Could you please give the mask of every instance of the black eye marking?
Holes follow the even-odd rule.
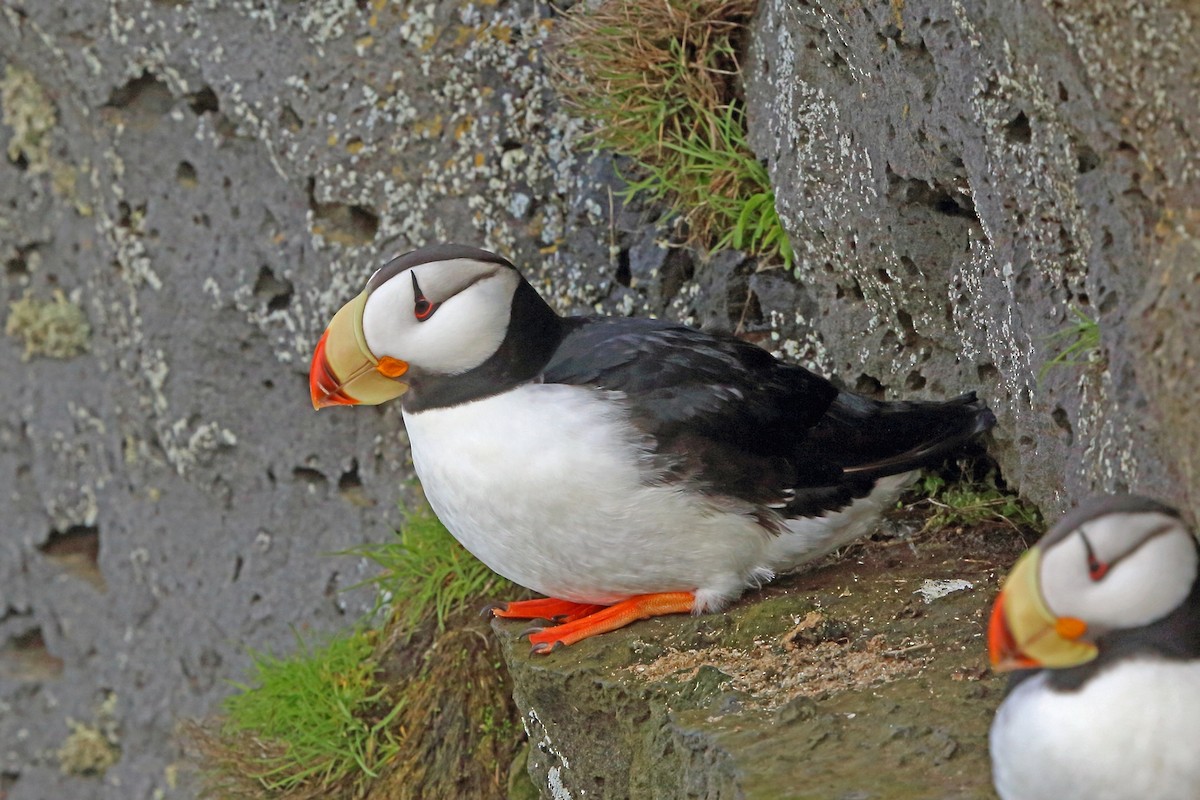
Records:
[[[440,305],[427,299],[423,294],[418,283],[415,271],[411,271],[410,274],[412,281],[414,296],[414,316],[419,321],[424,321],[433,315],[433,314]]]
[[[1089,576],[1093,582],[1097,582],[1103,579],[1111,567],[1111,564],[1105,563],[1098,560],[1089,541],[1081,529],[1080,536],[1084,543],[1087,556]]]
[[[1094,583],[1103,579],[1114,566],[1137,551],[1148,542],[1175,529],[1177,523],[1168,521],[1149,531],[1128,551],[1114,556],[1107,562],[1102,562],[1096,557],[1089,541],[1081,528],[1078,531],[1084,543],[1088,561],[1089,576]]]

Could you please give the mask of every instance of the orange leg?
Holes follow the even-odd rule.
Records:
[[[691,612],[696,598],[692,592],[669,592],[635,596],[560,625],[532,628],[529,639],[535,653],[548,653],[560,644],[568,646],[588,637],[618,629],[635,621],[661,615]]]
[[[496,617],[519,619],[544,619],[557,622],[569,622],[605,608],[603,605],[579,603],[553,598],[540,598],[496,604],[485,609],[485,614],[489,612]]]

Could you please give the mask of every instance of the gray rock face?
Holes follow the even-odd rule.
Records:
[[[1182,3],[1082,3],[1037,4],[906,2],[847,9],[837,3],[765,0],[756,19],[747,73],[752,140],[769,164],[779,212],[798,252],[796,278],[815,313],[760,297],[765,312],[815,365],[863,389],[879,389],[888,396],[944,394],[977,385],[999,417],[994,451],[1008,480],[1052,514],[1091,492],[1130,489],[1195,506],[1198,488],[1193,457],[1167,443],[1193,441],[1198,422],[1170,396],[1195,374],[1157,333],[1181,338],[1192,288],[1170,255],[1196,240],[1180,216],[1200,199],[1200,57],[1194,9]],[[1101,342],[1090,363],[1050,363],[1074,341],[1057,334],[1075,323],[1074,309],[1098,322]],[[1131,324],[1144,292],[1154,295],[1141,319],[1147,331],[1136,341]]]
[[[369,605],[365,593],[340,591],[363,577],[364,564],[328,553],[389,534],[399,519],[395,503],[416,493],[397,409],[311,412],[305,381],[308,354],[328,317],[389,256],[427,242],[458,239],[508,254],[561,309],[657,314],[743,333],[864,391],[941,397],[978,386],[1001,417],[996,449],[1009,479],[1052,511],[1092,488],[1137,488],[1197,507],[1196,343],[1197,62],[1194,12],[1164,2],[1134,13],[1117,4],[1020,5],[914,2],[845,13],[841,6],[763,0],[747,68],[755,145],[769,162],[799,261],[793,277],[727,252],[705,262],[667,245],[646,210],[612,201],[613,162],[574,154],[575,123],[554,109],[541,58],[551,12],[543,2],[403,4],[346,0],[181,3],[168,0],[54,3],[8,0],[0,5],[0,236],[6,334],[0,344],[0,794],[8,799],[193,797],[195,790],[171,733],[178,718],[208,712],[248,665],[246,649],[289,650],[293,627],[315,633],[342,625]],[[1103,344],[1096,364],[1044,367],[1074,306],[1099,320]]]
[[[1157,233],[1161,243],[1142,297],[1130,313],[1137,358],[1133,364],[1134,373],[1152,402],[1152,406],[1163,425],[1168,453],[1173,456],[1180,472],[1194,518],[1200,518],[1200,430],[1195,409],[1195,398],[1200,397],[1200,371],[1197,333],[1200,329],[1200,217],[1194,206],[1182,214],[1168,216]]]
[[[189,797],[195,794],[171,734],[178,718],[205,714],[246,672],[248,648],[287,652],[294,646],[292,628],[313,633],[343,626],[369,607],[369,592],[342,592],[363,578],[365,565],[334,551],[391,535],[399,520],[396,502],[414,493],[398,408],[314,414],[307,397],[307,359],[330,314],[389,256],[434,240],[455,239],[490,246],[526,263],[562,236],[566,219],[559,185],[572,181],[573,159],[562,146],[564,118],[550,114],[538,50],[546,33],[544,5],[398,7],[338,0],[310,3],[182,3],[137,0],[115,3],[0,3],[0,147],[0,262],[6,303],[8,334],[0,339],[0,493],[0,795],[9,799]],[[83,311],[83,349],[43,334],[57,308]],[[89,730],[100,755],[79,755]]]

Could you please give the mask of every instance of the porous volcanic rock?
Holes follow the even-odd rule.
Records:
[[[975,386],[999,416],[993,449],[1007,480],[1051,514],[1094,492],[1141,490],[1192,509],[1199,495],[1193,445],[1200,423],[1180,397],[1194,379],[1195,290],[1195,211],[1200,201],[1200,51],[1195,7],[1182,2],[904,3],[845,4],[764,0],[755,21],[746,72],[752,142],[768,163],[781,217],[797,250],[794,278],[814,312],[776,303],[772,292],[757,299],[781,336],[805,343],[803,355],[852,386],[891,397],[950,393]],[[1099,324],[1100,347],[1057,358],[1077,339],[1069,332],[1081,315]]]
[[[398,409],[312,412],[307,399],[306,360],[329,315],[389,256],[432,241],[455,240],[490,247],[513,259],[560,310],[659,315],[734,331],[870,394],[935,397],[978,388],[1000,415],[994,446],[1009,482],[1051,512],[1096,489],[1133,488],[1196,507],[1195,350],[1198,66],[1195,11],[1183,3],[841,3],[764,0],[749,39],[746,88],[754,146],[771,168],[780,211],[799,256],[792,274],[734,253],[700,257],[676,244],[653,210],[619,202],[621,161],[577,147],[580,124],[557,108],[542,59],[555,12],[547,2],[390,4],[373,0],[184,2],[173,0],[55,3],[7,0],[0,4],[0,248],[6,334],[0,340],[0,492],[0,792],[7,800],[193,798],[196,789],[172,732],[178,718],[209,713],[248,666],[247,648],[280,652],[294,647],[293,627],[314,635],[345,625],[371,604],[367,591],[343,591],[367,574],[363,561],[330,553],[389,535],[415,491]],[[1076,321],[1075,309],[1098,321],[1102,346],[1083,363],[1047,365],[1071,342],[1055,335]],[[689,768],[698,785],[735,785],[718,748]],[[563,726],[518,667],[518,696],[548,726]],[[105,756],[86,767],[62,755],[84,729]],[[835,743],[845,724],[832,704],[827,718],[811,734]],[[567,760],[575,746],[560,731],[553,744]],[[644,692],[635,676],[619,672],[625,692]]]

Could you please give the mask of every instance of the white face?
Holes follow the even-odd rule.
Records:
[[[1075,617],[1087,623],[1090,641],[1109,630],[1139,627],[1161,619],[1176,609],[1189,593],[1197,573],[1197,557],[1192,535],[1179,519],[1157,512],[1110,513],[1089,521],[1046,549],[1040,567],[1041,594],[1051,612],[1060,617]]]
[[[367,346],[377,359],[389,355],[425,372],[440,374],[459,374],[482,364],[500,347],[509,325],[512,299],[520,279],[516,271],[503,265],[465,258],[424,263],[398,273],[369,293],[363,312],[362,327]]]

